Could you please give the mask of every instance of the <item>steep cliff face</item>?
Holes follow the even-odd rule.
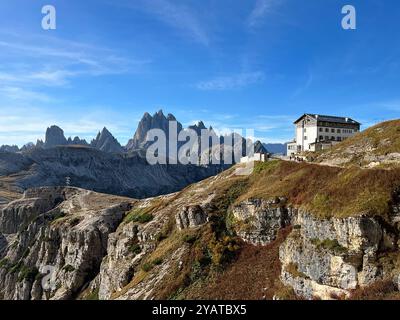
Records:
[[[133,204],[132,200],[111,196],[97,194],[93,192],[72,188],[40,188],[27,191],[22,199],[8,204],[1,212],[1,229],[3,254],[1,254],[0,273],[0,299],[72,299],[81,291],[83,286],[95,277],[99,270],[101,261],[107,250],[108,235],[115,230],[123,218],[125,212],[129,210]]]
[[[6,181],[14,186],[25,190],[32,187],[65,185],[68,176],[72,186],[108,193],[141,198],[174,192],[183,188],[190,183],[196,182],[219,172],[223,166],[206,166],[182,165],[150,165],[143,159],[138,156],[127,156],[102,152],[91,148],[71,147],[66,146],[48,149],[36,149],[24,154],[0,153],[0,186],[2,181]]]
[[[308,299],[318,298],[323,299],[333,299],[349,297],[351,290],[369,285],[381,278],[384,271],[376,264],[379,253],[386,250],[382,241],[384,233],[388,232],[376,219],[364,216],[341,219],[319,220],[300,210],[294,220],[295,228],[280,248],[280,258],[282,265],[281,279],[284,283],[293,287],[297,294]]]
[[[260,199],[251,199],[234,206],[232,210],[234,220],[232,224],[238,235],[244,240],[256,245],[265,245],[270,243],[276,239],[278,231],[290,225],[293,213],[291,208],[285,208],[286,199],[282,197],[268,200]]]
[[[44,147],[47,148],[51,148],[56,146],[65,145],[67,144],[67,140],[64,135],[64,131],[60,128],[57,126],[52,126],[48,128],[47,127],[45,138]]]

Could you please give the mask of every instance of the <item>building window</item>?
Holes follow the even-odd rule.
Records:
[[[323,128],[319,128],[319,132],[323,132]]]
[[[307,130],[308,129],[304,128],[304,132],[307,132]]]
[[[329,129],[327,128],[326,127],[325,132],[329,132]]]
[[[307,140],[307,136],[304,136],[304,140]]]
[[[325,140],[328,141],[329,140],[329,136],[325,136]]]
[[[337,129],[337,133],[341,134],[339,133],[341,133],[341,129]]]
[[[337,137],[337,141],[342,141],[342,138],[341,137]]]
[[[334,141],[335,139],[335,137],[333,136],[331,136],[331,140]]]
[[[323,136],[319,136],[319,140],[322,141],[324,139]]]
[[[331,132],[334,133],[335,133],[335,129],[331,129]]]

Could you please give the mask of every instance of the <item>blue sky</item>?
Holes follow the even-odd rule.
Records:
[[[254,128],[257,137],[266,142],[282,142],[290,140],[293,134],[292,121],[305,112],[350,116],[367,126],[386,119],[400,118],[400,4],[398,0],[305,0],[78,0],[14,0],[0,2],[0,144],[21,144],[44,137],[45,128],[55,123],[63,128],[67,136],[79,136],[90,139],[105,125],[124,145],[133,134],[144,111],[153,113],[162,108],[167,113],[173,113],[185,126],[199,120],[221,130]],[[354,5],[357,11],[357,30],[342,30],[341,25],[341,8],[348,3]],[[41,29],[42,5],[53,4],[57,11],[57,30]]]

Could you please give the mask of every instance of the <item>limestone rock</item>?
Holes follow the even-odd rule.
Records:
[[[191,206],[185,206],[176,216],[176,222],[178,229],[183,230],[181,229],[194,228],[203,225],[208,222],[208,216],[206,212],[199,206],[198,205],[195,205]]]
[[[275,240],[277,233],[280,229],[290,225],[292,210],[287,208],[283,205],[286,200],[277,198],[272,200],[253,199],[243,202],[238,205],[233,207],[232,212],[234,219],[233,227],[234,227],[238,235],[244,240],[256,245],[265,245]]]

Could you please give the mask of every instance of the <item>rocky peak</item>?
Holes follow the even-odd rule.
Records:
[[[1,146],[0,147],[0,152],[8,152],[15,153],[19,151],[19,150],[18,146],[14,145],[10,146],[11,145],[3,145]]]
[[[199,137],[201,134],[201,130],[207,129],[203,122],[204,121],[198,121],[198,123],[190,126],[187,128],[194,130],[197,134]]]
[[[176,119],[171,113],[166,117],[161,109],[152,116],[146,112],[139,123],[138,127],[133,138],[129,141],[127,145],[127,149],[130,150],[138,149],[146,147],[146,139],[148,131],[152,129],[159,129],[163,130],[166,134],[167,138],[169,133],[168,131],[169,127],[169,121],[176,121]],[[178,131],[179,133],[182,129],[182,125],[178,121],[177,125]]]
[[[73,140],[70,136],[68,139],[67,144],[70,145],[88,145],[88,144],[85,139],[81,139],[77,136],[75,136]]]
[[[45,148],[49,148],[61,145],[65,145],[67,144],[67,140],[64,135],[64,131],[59,127],[54,125],[46,129],[46,134],[44,146]]]
[[[262,143],[258,140],[254,143],[254,153],[256,153],[267,154],[268,152],[268,151]]]
[[[96,138],[91,142],[91,146],[99,150],[106,152],[114,152],[118,153],[119,152],[123,152],[123,148],[117,140],[109,131],[105,126],[102,131],[98,133]]]

